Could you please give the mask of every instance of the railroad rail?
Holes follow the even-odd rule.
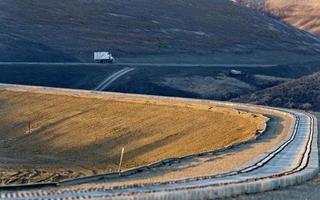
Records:
[[[135,184],[116,186],[106,186],[102,183],[94,183],[97,181],[108,178],[109,175],[102,175],[73,180],[68,182],[54,183],[52,185],[44,184],[24,185],[5,187],[0,188],[2,190],[20,190],[12,192],[9,191],[0,193],[0,199],[66,199],[71,198],[88,199],[92,198],[97,199],[168,199],[185,198],[183,199],[224,197],[247,193],[260,192],[297,184],[312,178],[318,171],[317,126],[316,118],[311,114],[302,112],[284,109],[278,109],[260,106],[252,106],[276,112],[285,113],[294,117],[291,127],[290,134],[287,139],[272,151],[256,162],[244,168],[224,173],[213,175],[196,177],[170,181]],[[286,159],[286,152],[291,155],[289,163],[295,163],[278,169],[272,169],[279,167],[275,163]],[[244,108],[251,105],[228,103],[209,101],[202,101],[227,106],[240,107]],[[76,185],[81,183],[90,183],[85,185],[73,187],[72,185]],[[132,169],[141,173],[141,169]],[[128,175],[134,173],[135,171],[130,171]],[[62,186],[53,188],[49,186]],[[40,187],[45,187],[40,191]],[[167,162],[175,162],[170,160]]]

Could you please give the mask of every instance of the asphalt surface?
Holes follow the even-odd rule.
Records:
[[[67,63],[69,62],[63,63],[39,62],[0,62],[0,66],[3,65],[9,66],[10,65],[37,65],[58,66],[63,66],[67,65],[72,66],[91,66],[96,65],[100,66],[104,65],[107,66],[119,66],[146,67],[198,67],[224,67],[231,68],[235,67],[239,68],[244,67],[274,67],[278,65],[274,64],[222,64],[224,63],[218,64],[199,64],[179,63],[115,63],[111,64],[105,63],[106,64],[94,63],[77,63],[73,62]]]

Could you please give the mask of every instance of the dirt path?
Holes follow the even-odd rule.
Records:
[[[93,89],[97,91],[102,91],[106,89],[109,86],[115,81],[126,74],[134,70],[134,68],[130,68],[126,67],[126,68],[119,70],[121,71],[116,72],[113,74],[112,74],[105,79],[95,88]]]

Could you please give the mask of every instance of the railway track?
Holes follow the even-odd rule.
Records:
[[[244,184],[251,184],[271,181],[275,179],[281,179],[303,171],[307,168],[310,161],[310,156],[312,151],[312,147],[314,142],[316,122],[314,116],[295,111],[281,110],[279,112],[286,112],[294,116],[294,123],[291,132],[290,137],[274,150],[266,155],[256,163],[241,169],[211,176],[204,176],[172,181],[156,182],[145,184],[135,184],[110,187],[106,186],[102,183],[95,184],[94,182],[82,186],[68,187],[62,183],[61,188],[47,188],[43,190],[35,189],[39,187],[46,187],[51,186],[38,184],[33,187],[29,185],[24,186],[15,186],[8,188],[0,188],[1,190],[18,189],[23,191],[11,192],[4,192],[0,193],[0,198],[5,199],[66,199],[71,198],[88,199],[92,198],[97,199],[115,199],[119,198],[138,199],[158,198],[162,199],[170,199],[183,196],[189,198],[196,193],[200,199],[202,197],[199,192],[208,195],[204,197],[213,197],[230,196],[227,194],[221,195],[222,188],[228,188],[236,186],[239,188]],[[297,140],[303,138],[303,144],[300,143],[301,149],[299,150],[301,155],[295,165],[285,170],[280,169],[278,173],[265,171],[266,166],[273,166],[275,158],[281,156],[280,154],[298,144]],[[77,179],[68,183],[68,185],[77,185]],[[28,187],[34,190],[26,191]],[[101,179],[105,178],[105,175],[101,175]],[[313,170],[318,171],[317,168]],[[276,187],[282,187],[280,185]]]

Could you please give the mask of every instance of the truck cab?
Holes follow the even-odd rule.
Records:
[[[94,62],[99,63],[113,63],[114,61],[114,57],[108,52],[94,52]]]

